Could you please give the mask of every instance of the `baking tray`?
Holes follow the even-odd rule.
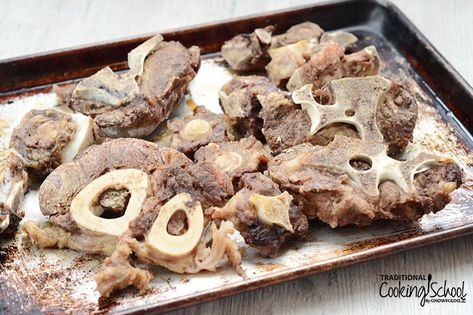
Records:
[[[382,61],[382,74],[405,82],[415,94],[419,104],[419,122],[415,132],[415,143],[427,150],[455,158],[465,170],[467,176],[465,184],[453,194],[453,201],[442,211],[424,216],[418,223],[377,222],[366,228],[346,227],[333,230],[321,223],[311,223],[311,239],[305,243],[293,243],[279,258],[263,259],[249,249],[243,263],[248,279],[241,278],[225,265],[215,273],[206,272],[195,275],[176,275],[159,268],[152,269],[156,277],[150,290],[143,295],[127,290],[110,298],[100,298],[94,289],[93,275],[99,268],[100,258],[85,256],[69,250],[38,250],[19,234],[13,242],[2,242],[3,250],[0,268],[0,313],[108,313],[150,313],[167,311],[340,267],[473,233],[473,215],[472,146],[473,90],[465,81],[401,12],[392,3],[381,1],[337,1],[197,26],[162,33],[166,40],[179,40],[186,46],[199,45],[203,54],[202,70],[222,66],[218,52],[222,43],[238,33],[250,32],[255,28],[273,24],[277,26],[277,32],[283,32],[292,25],[306,21],[316,22],[326,30],[344,29],[354,33],[360,38],[356,49],[372,44],[378,48]],[[126,67],[126,56],[129,51],[153,34],[147,35],[111,42],[0,61],[0,102],[3,106],[27,104],[26,99],[47,102],[51,100],[51,84],[75,81],[107,65],[118,71]],[[27,195],[26,208],[35,202],[34,190]]]

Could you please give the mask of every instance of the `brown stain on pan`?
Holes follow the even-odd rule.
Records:
[[[28,242],[21,242],[21,249],[15,244],[8,245],[4,250],[7,254],[2,261],[0,267],[1,272],[0,277],[1,288],[0,293],[0,298],[3,302],[0,309],[8,313],[19,313],[23,314],[40,312],[55,313],[68,313],[87,312],[96,306],[92,303],[87,303],[80,299],[74,296],[74,286],[78,285],[79,278],[70,276],[78,269],[91,260],[91,256],[82,256],[77,258],[70,266],[62,267],[48,262],[40,252],[39,257],[40,261],[38,265],[30,262],[30,260],[38,258],[31,254],[31,244]]]
[[[261,271],[267,272],[271,272],[275,270],[286,268],[287,266],[283,264],[277,263],[271,263],[257,262],[255,265],[257,266],[255,267]]]

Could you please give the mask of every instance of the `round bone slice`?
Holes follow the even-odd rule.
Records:
[[[191,195],[187,193],[181,193],[172,198],[161,208],[157,218],[152,227],[146,241],[148,245],[165,257],[172,258],[180,258],[192,252],[199,242],[201,238],[204,228],[204,217],[202,208],[199,202],[193,201]],[[187,215],[188,229],[183,235],[172,235],[167,232],[167,225],[173,214],[180,210],[184,211]]]
[[[141,206],[147,195],[147,191],[149,183],[148,175],[143,171],[135,169],[123,169],[109,172],[94,180],[81,190],[77,196],[72,200],[71,207],[71,215],[74,221],[78,224],[80,228],[96,234],[102,234],[116,236],[123,234],[128,228],[129,222],[138,216],[141,210]],[[124,188],[128,189],[131,195],[126,209],[124,215],[118,218],[107,219],[96,216],[92,211],[94,204],[102,193],[109,189],[121,189]]]

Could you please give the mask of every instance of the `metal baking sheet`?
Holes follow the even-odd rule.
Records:
[[[382,60],[382,75],[405,82],[414,93],[419,104],[419,119],[414,134],[415,141],[408,150],[417,148],[455,159],[466,171],[466,180],[463,186],[453,193],[453,200],[445,209],[435,214],[426,215],[416,223],[378,222],[366,228],[348,227],[333,229],[322,223],[312,222],[309,242],[294,242],[277,258],[267,259],[259,257],[251,248],[247,249],[242,265],[248,278],[239,277],[225,262],[215,273],[204,272],[194,275],[178,275],[158,267],[150,269],[156,276],[144,296],[130,289],[108,298],[100,298],[95,286],[93,276],[99,269],[102,258],[84,255],[70,250],[39,250],[21,233],[12,241],[1,241],[2,251],[0,270],[0,313],[105,313],[109,312],[124,313],[165,311],[319,272],[412,248],[468,234],[473,232],[473,156],[470,152],[473,145],[468,107],[473,101],[472,90],[394,6],[388,4],[373,2],[348,1],[302,8],[165,33],[165,38],[179,39],[188,45],[199,44],[205,53],[200,71],[190,86],[189,93],[172,115],[181,116],[190,113],[190,101],[207,106],[211,111],[220,112],[217,93],[221,85],[232,76],[217,52],[222,42],[235,34],[228,32],[228,25],[232,25],[235,33],[248,31],[273,22],[281,32],[291,25],[307,20],[319,23],[325,30],[344,29],[356,34],[360,39],[355,50],[373,43],[378,49]],[[32,108],[57,106],[57,102],[49,84],[80,78],[105,65],[112,65],[116,69],[123,68],[127,49],[144,40],[140,38],[25,58],[0,62],[0,150],[7,146],[9,133],[23,113]],[[27,193],[25,203],[26,219],[45,220],[38,208],[37,187],[33,187]],[[159,128],[149,139],[166,143],[166,128]],[[407,29],[404,40],[392,32],[389,23],[396,23],[398,30]],[[77,56],[75,64],[53,69],[50,63],[61,66],[70,56]],[[34,73],[27,66],[36,57],[38,71]],[[90,51],[101,52],[92,61],[88,55]],[[343,12],[352,12],[351,19],[343,19]],[[204,39],[197,35],[204,31],[209,31]],[[446,89],[442,80],[449,80],[450,87]]]

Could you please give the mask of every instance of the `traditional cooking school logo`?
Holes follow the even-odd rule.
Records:
[[[440,303],[466,303],[467,294],[465,290],[465,285],[463,280],[461,284],[450,285],[447,280],[439,281],[433,278],[431,274],[426,275],[380,275],[381,282],[379,288],[379,296],[382,298],[415,298],[419,299],[420,306],[425,306],[425,304]]]

